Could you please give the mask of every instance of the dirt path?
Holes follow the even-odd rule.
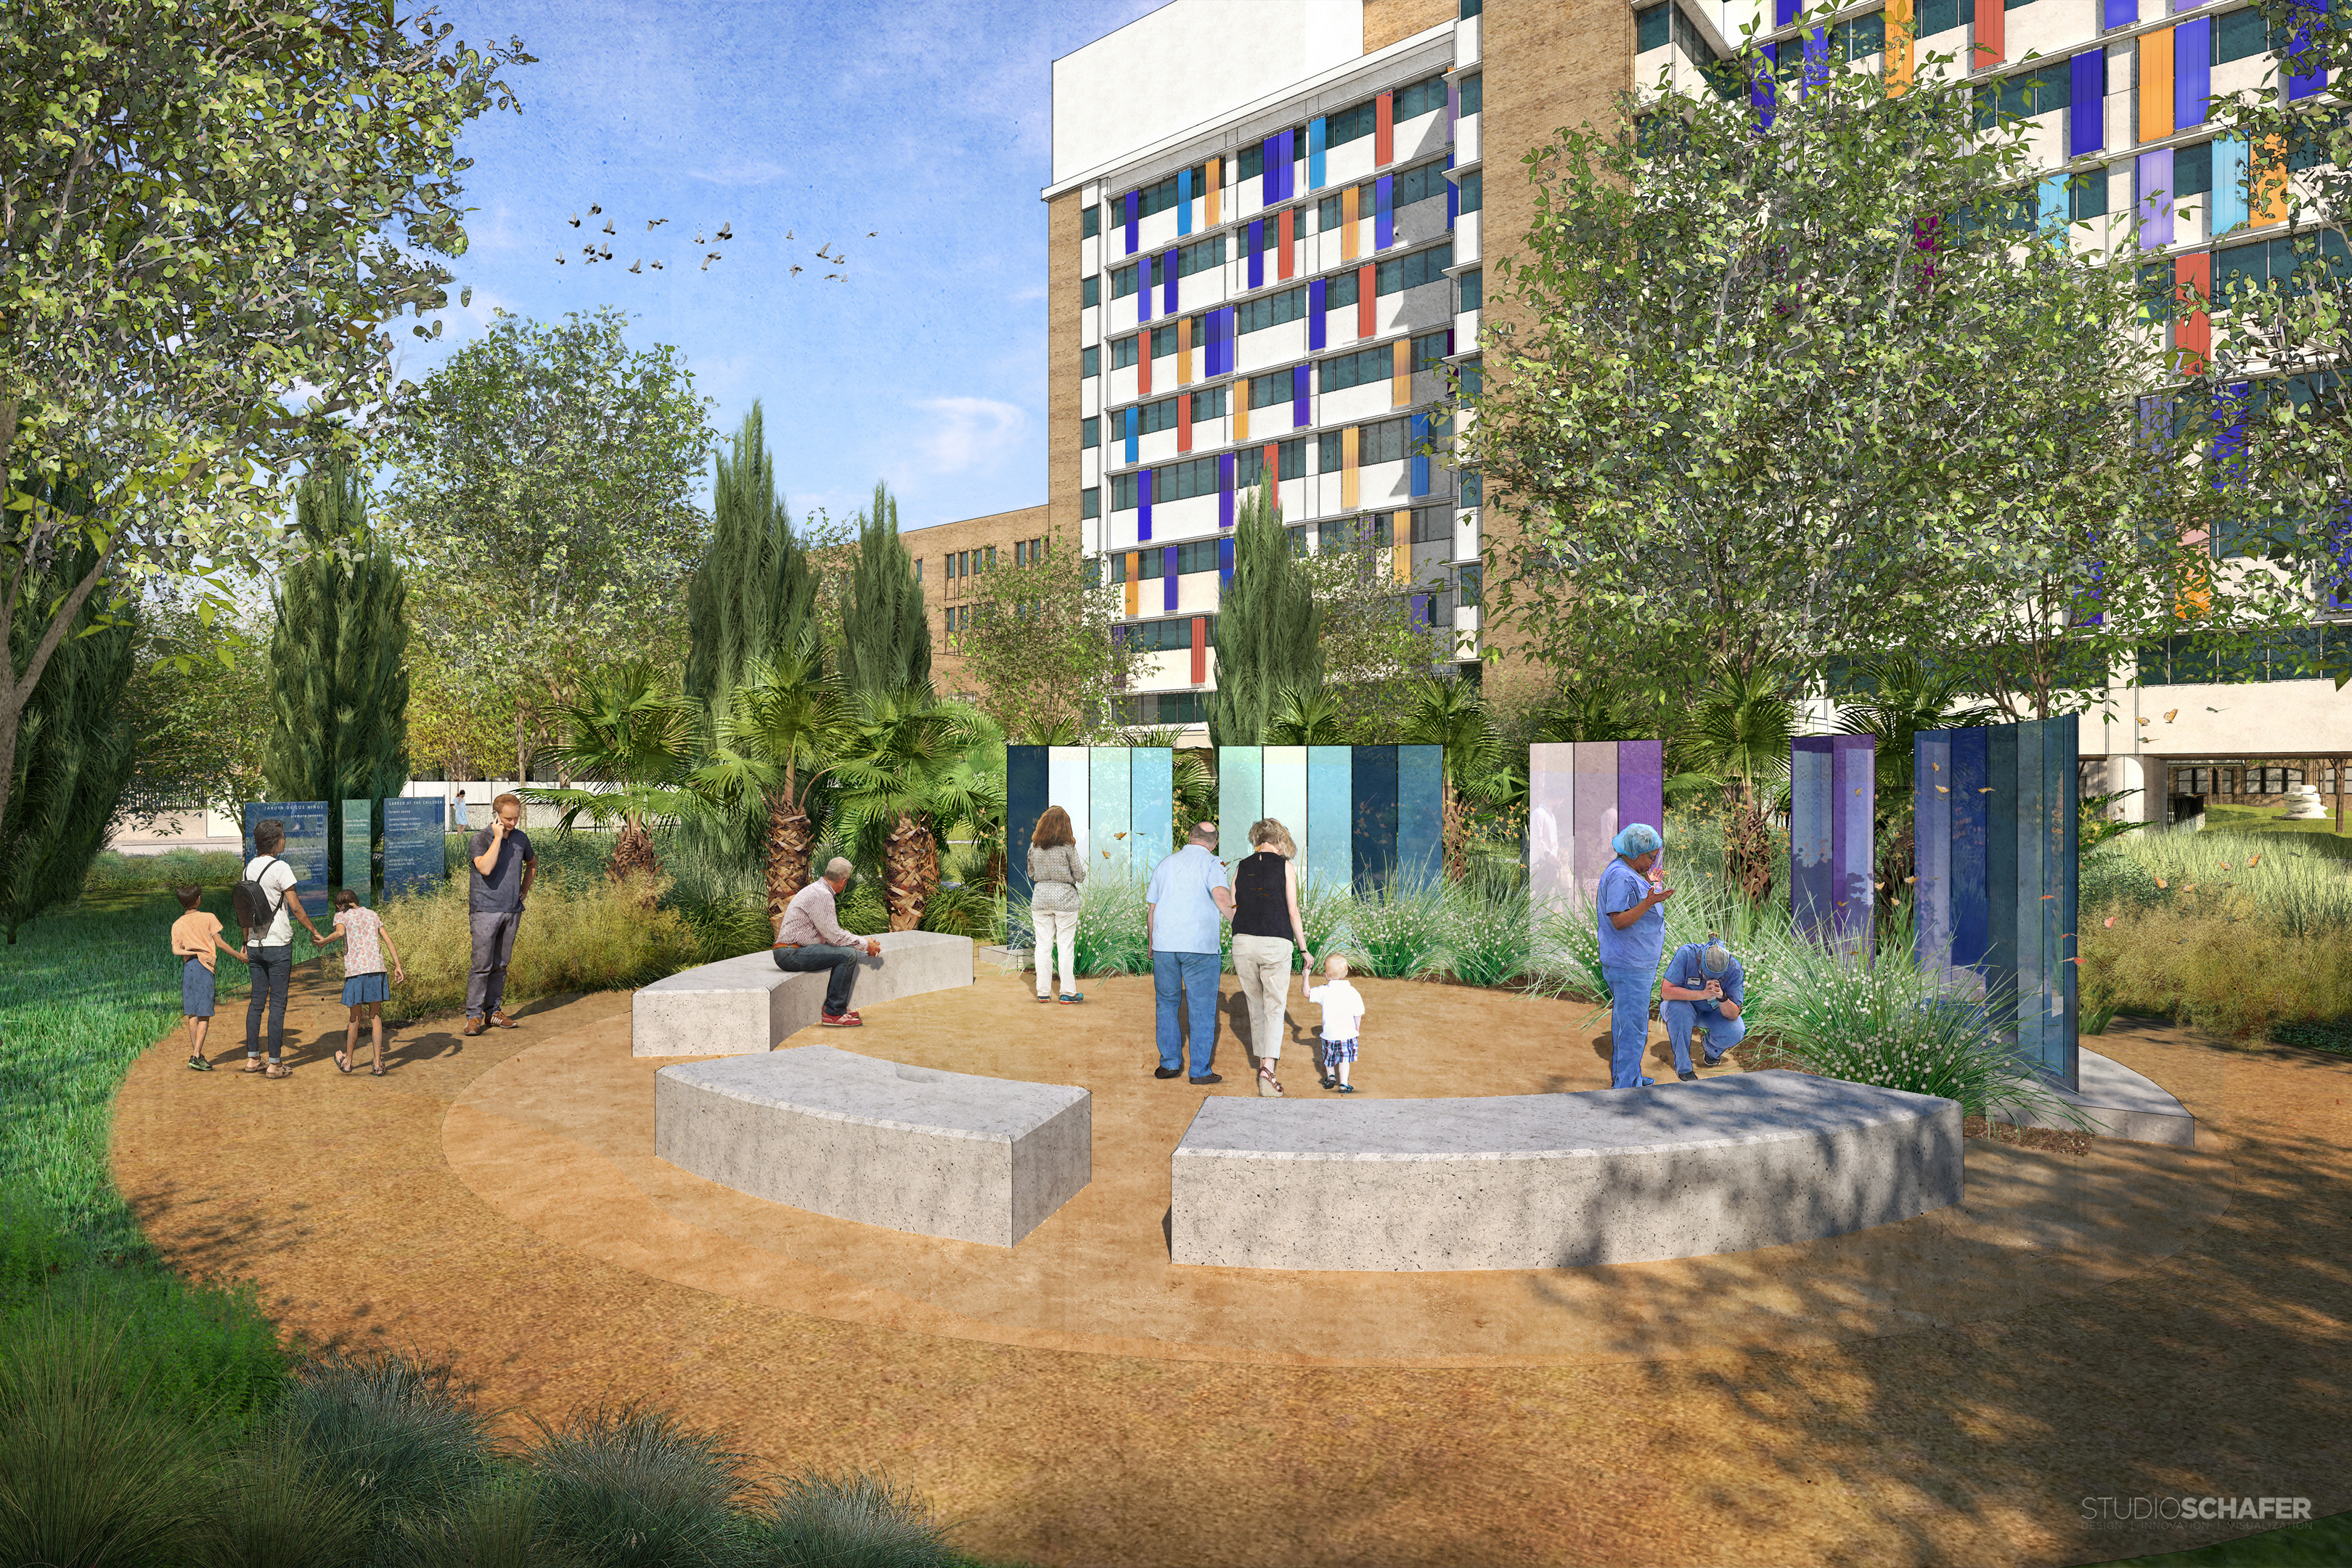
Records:
[[[824,1042],[925,1065],[1087,1085],[1096,1095],[1096,1183],[1013,1252],[908,1238],[753,1204],[650,1159],[649,1067],[625,1057],[626,995],[596,995],[533,1008],[521,1029],[461,1042],[446,1026],[402,1031],[385,1079],[334,1072],[341,1011],[324,983],[305,974],[289,1018],[290,1081],[188,1074],[167,1040],[135,1066],[117,1106],[116,1170],[150,1234],[182,1268],[252,1276],[282,1320],[314,1341],[446,1350],[494,1404],[551,1414],[602,1397],[652,1396],[720,1426],[769,1464],[867,1465],[912,1482],[963,1525],[967,1549],[1053,1563],[2078,1563],[2195,1544],[2248,1526],[2095,1520],[2083,1500],[2200,1494],[2309,1496],[2318,1514],[2352,1507],[2347,1424],[2352,1065],[2282,1048],[2228,1049],[2181,1030],[2118,1031],[2098,1044],[2186,1100],[2207,1132],[2194,1153],[2096,1142],[2088,1159],[1973,1144],[1962,1211],[1827,1243],[1667,1266],[1398,1279],[1178,1269],[1155,1257],[1170,1150],[1200,1092],[1150,1079],[1148,982],[1094,982],[1085,1009],[1036,1008],[1020,980],[987,974],[974,990],[872,1009],[867,1030]],[[1370,1093],[1419,1096],[1599,1088],[1606,1079],[1575,1008],[1454,988],[1373,983],[1361,1079]],[[1228,1027],[1224,1092],[1249,1092]],[[1318,1093],[1303,1053],[1284,1074],[1295,1092]]]

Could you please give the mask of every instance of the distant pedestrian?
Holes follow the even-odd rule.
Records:
[[[1597,927],[1600,963],[1612,996],[1612,1088],[1651,1087],[1655,1081],[1641,1073],[1641,1065],[1647,1046],[1651,995],[1664,952],[1664,923],[1661,907],[1675,890],[1651,874],[1664,847],[1662,835],[1646,824],[1629,824],[1612,841],[1617,857],[1604,868],[1598,884]]]
[[[1027,872],[1033,887],[1031,904],[1038,1002],[1046,1003],[1054,999],[1049,990],[1051,964],[1058,954],[1060,983],[1059,1000],[1066,1005],[1084,1001],[1076,985],[1076,939],[1087,868],[1083,853],[1076,847],[1073,825],[1066,809],[1050,805],[1039,819],[1027,853]]]
[[[1335,954],[1324,961],[1325,984],[1306,988],[1307,1000],[1322,1007],[1320,1052],[1323,1088],[1343,1094],[1358,1092],[1349,1080],[1352,1065],[1359,1059],[1361,1023],[1367,1009],[1361,994],[1349,981],[1349,968],[1345,959]]]
[[[362,905],[355,892],[346,889],[334,893],[334,934],[326,941],[345,942],[342,1001],[349,1010],[346,1046],[334,1054],[339,1070],[349,1074],[354,1058],[362,1018],[373,1026],[373,1076],[383,1076],[382,1005],[390,996],[384,968],[385,957],[389,953],[394,980],[404,984],[404,973],[388,931],[376,912]]]
[[[1261,1097],[1278,1097],[1286,1092],[1276,1074],[1287,1029],[1286,999],[1294,952],[1304,955],[1312,971],[1297,900],[1294,839],[1280,821],[1269,818],[1256,822],[1249,832],[1254,853],[1238,862],[1234,870],[1233,963],[1249,1018],[1250,1047],[1259,1059],[1258,1091]]]
[[[796,973],[829,971],[829,979],[820,1021],[824,1027],[862,1027],[862,1017],[850,1007],[860,956],[879,957],[879,942],[847,932],[837,922],[837,897],[848,885],[855,868],[847,859],[837,857],[829,861],[821,877],[793,895],[779,923],[772,957],[779,970]]]
[[[255,827],[256,856],[247,862],[238,891],[238,917],[245,932],[251,984],[247,1024],[247,1063],[241,1073],[262,1073],[273,1080],[290,1075],[282,1059],[284,1023],[292,962],[292,922],[298,920],[315,943],[322,939],[302,906],[294,870],[279,856],[285,837],[282,821],[264,818]],[[267,1067],[263,1061],[262,1023],[266,1010],[268,1018]]]
[[[200,909],[202,889],[193,885],[173,889],[184,913],[172,924],[170,938],[173,953],[181,959],[184,1015],[190,1040],[189,1068],[201,1071],[214,1070],[204,1052],[209,1024],[215,1011],[215,951],[225,952],[244,962],[246,952],[229,947],[222,938],[223,927],[217,917]]]
[[[450,808],[450,823],[452,831],[466,833],[470,831],[467,796],[465,789],[461,787],[457,790],[455,797]]]
[[[1180,1027],[1180,1001],[1189,1019],[1191,1054],[1190,1082],[1199,1086],[1223,1081],[1213,1069],[1223,945],[1222,924],[1235,910],[1225,870],[1214,853],[1218,832],[1213,823],[1197,823],[1184,847],[1159,862],[1147,889],[1147,927],[1153,968],[1159,1079],[1171,1079],[1184,1069],[1184,1041]]]
[[[519,926],[535,875],[535,855],[529,837],[520,826],[523,805],[518,795],[505,792],[493,801],[494,823],[469,838],[469,920],[472,951],[463,1035],[474,1037],[489,1026],[517,1027],[501,1007],[507,974]]]

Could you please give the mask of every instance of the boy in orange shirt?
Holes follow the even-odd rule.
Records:
[[[184,962],[182,977],[184,1014],[192,1047],[187,1065],[192,1070],[214,1071],[204,1054],[205,1041],[215,1009],[215,979],[214,970],[215,948],[243,962],[247,954],[221,941],[222,924],[216,917],[199,909],[201,888],[192,885],[173,889],[184,913],[171,927],[172,952]]]

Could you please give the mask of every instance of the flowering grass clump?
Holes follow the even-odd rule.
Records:
[[[516,940],[505,995],[510,1005],[557,994],[619,989],[639,985],[703,962],[703,945],[696,931],[677,910],[649,906],[643,888],[596,877],[583,878],[553,871],[535,882]],[[384,1012],[390,1016],[413,1019],[462,1009],[472,957],[467,880],[454,878],[427,892],[387,900],[381,912],[407,973],[405,982],[395,984]]]

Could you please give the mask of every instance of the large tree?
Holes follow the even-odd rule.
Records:
[[[974,687],[976,706],[1012,736],[1064,735],[1074,744],[1093,726],[1105,724],[1137,661],[1134,647],[1113,632],[1120,611],[1120,589],[1101,582],[1092,563],[1073,548],[1049,549],[1040,558],[1015,565],[1003,563],[970,579],[971,626],[957,634],[954,650]]]
[[[2026,126],[2013,117],[1982,124],[1973,87],[1929,68],[1895,96],[1874,73],[1838,69],[1808,85],[1782,79],[1775,119],[1761,128],[1750,98],[1664,96],[1630,135],[1584,127],[1530,154],[1537,209],[1521,257],[1497,268],[1518,323],[1494,331],[1467,439],[1489,495],[1520,532],[1489,597],[1507,632],[1556,668],[1638,673],[1686,703],[1711,667],[1751,676],[1906,647],[1981,653],[2030,710],[2047,710],[2074,658],[2092,665],[2177,622],[2211,493],[2187,462],[2197,436],[2139,410],[2170,378],[2133,295],[2128,215],[2069,228],[2066,183],[2034,184]],[[2242,625],[2271,607],[2199,608]],[[1770,63],[1744,54],[1733,68],[1769,80]]]
[[[722,702],[751,659],[774,658],[814,633],[816,579],[806,552],[794,532],[786,502],[776,489],[772,458],[766,447],[761,407],[756,400],[731,442],[732,452],[717,458],[711,542],[688,588],[687,616],[690,643],[685,668],[686,695],[698,702]]]
[[[643,650],[675,672],[681,647],[685,564],[702,556],[708,525],[692,495],[709,447],[707,407],[676,348],[632,349],[624,339],[625,314],[612,306],[547,325],[500,310],[486,335],[463,348],[403,400],[394,435],[394,486],[386,506],[436,591],[419,598],[417,633],[469,686],[506,685],[517,691],[513,736],[517,777],[525,776],[535,740],[582,679],[625,647]]]
[[[922,589],[915,578],[912,560],[898,531],[897,502],[877,481],[870,507],[862,515],[846,596],[842,608],[842,664],[850,689],[861,694],[893,694],[929,685],[932,653]]]
[[[401,21],[383,0],[323,0],[278,6],[174,0],[22,0],[0,8],[0,460],[5,463],[0,588],[0,814],[17,776],[16,753],[26,710],[88,607],[123,617],[148,576],[194,578],[258,562],[271,545],[276,481],[326,436],[353,444],[363,430],[331,417],[377,407],[390,391],[393,320],[443,308],[450,276],[438,259],[463,254],[464,160],[455,145],[468,121],[514,101],[498,73],[526,57],[517,40],[484,54],[453,42],[429,13]],[[88,510],[51,507],[47,484],[79,477],[95,494]],[[42,593],[56,563],[84,561],[79,575]]]
[[[1216,686],[1209,700],[1207,725],[1213,746],[1260,744],[1285,694],[1320,686],[1325,670],[1319,639],[1323,613],[1315,597],[1312,572],[1295,549],[1267,486],[1251,491],[1239,507],[1234,531],[1234,571],[1221,598],[1216,637]]]
[[[261,726],[269,710],[268,661],[256,651],[268,644],[268,630],[240,611],[223,616],[210,601],[158,583],[139,604],[136,670],[123,696],[123,710],[137,740],[137,763],[116,809],[116,822],[147,826],[164,815],[194,809],[233,813],[239,802],[260,798]]]
[[[330,455],[306,476],[298,491],[298,529],[306,549],[286,570],[273,600],[274,622],[269,651],[269,728],[260,763],[264,784],[274,798],[327,802],[331,883],[367,887],[373,867],[343,863],[344,802],[369,801],[371,841],[380,828],[381,799],[397,795],[409,778],[406,722],[409,686],[404,658],[408,638],[406,585],[399,565],[369,524],[367,486],[341,457]]]

